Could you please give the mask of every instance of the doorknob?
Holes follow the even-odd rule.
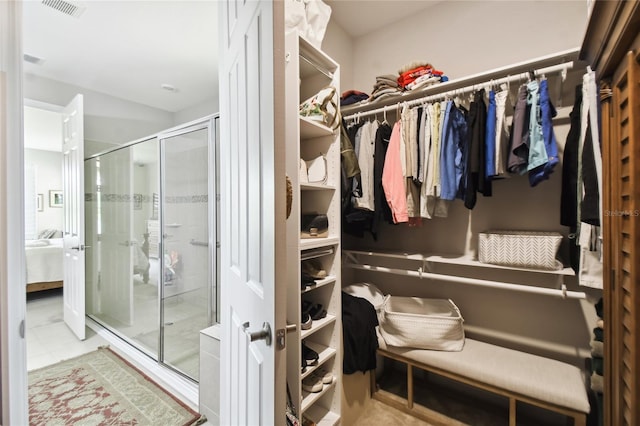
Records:
[[[71,247],[72,250],[81,251],[85,250],[85,248],[89,248],[91,246],[86,246],[82,244],[78,245],[80,246],[75,246]]]
[[[262,330],[254,332],[250,332],[248,329],[251,323],[247,322],[242,325],[246,334],[249,338],[251,343],[258,340],[265,340],[265,345],[270,346],[271,344],[271,330],[270,326],[268,322],[264,322]]]
[[[131,244],[131,242],[127,240],[127,241],[117,243],[122,246],[129,247]]]

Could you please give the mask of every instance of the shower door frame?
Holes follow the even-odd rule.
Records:
[[[219,235],[219,201],[220,197],[218,169],[219,135],[219,114],[217,113],[194,120],[98,153],[84,159],[86,161],[90,159],[106,155],[117,150],[128,148],[153,139],[157,140],[158,148],[158,161],[159,165],[158,182],[159,199],[162,200],[164,192],[162,178],[164,167],[163,163],[162,140],[173,136],[177,136],[194,131],[208,129],[208,171],[207,182],[208,198],[207,203],[208,213],[208,257],[209,261],[207,294],[208,304],[208,323],[213,324],[219,323],[220,300],[219,283]],[[164,258],[163,253],[164,239],[160,231],[158,242],[158,307],[159,329],[157,354],[153,354],[139,344],[131,337],[126,335],[92,314],[87,314],[95,323],[159,365],[166,369],[174,372],[192,382],[198,383],[199,381],[164,361],[164,316],[162,306],[162,300],[164,293]],[[164,229],[164,218],[160,200],[158,211],[159,230]]]
[[[207,319],[210,326],[219,322],[219,307],[220,303],[218,288],[217,270],[219,238],[217,234],[218,226],[218,214],[217,201],[219,197],[219,187],[217,183],[217,150],[218,142],[216,125],[218,121],[218,114],[204,119],[195,121],[161,132],[157,134],[159,159],[159,217],[159,245],[158,249],[159,255],[159,290],[158,295],[159,323],[158,363],[182,375],[191,380],[196,380],[165,361],[164,334],[165,330],[164,299],[165,294],[164,253],[165,243],[164,239],[165,221],[163,205],[165,198],[164,193],[165,189],[164,178],[166,174],[164,156],[164,141],[170,138],[206,129],[208,140],[207,206],[208,212],[208,246],[207,297],[208,301],[207,308]]]

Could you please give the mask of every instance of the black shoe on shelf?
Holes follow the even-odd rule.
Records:
[[[306,361],[307,365],[316,365],[319,359],[319,356],[317,352],[305,345],[304,341],[302,344],[302,358]]]

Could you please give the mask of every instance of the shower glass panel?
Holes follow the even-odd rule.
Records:
[[[212,323],[211,303],[212,295],[210,258],[209,201],[209,128],[192,128],[180,133],[161,138],[162,166],[162,192],[161,196],[163,256],[162,261],[164,284],[161,290],[161,321],[162,349],[161,358],[166,364],[191,377],[198,377],[199,367],[199,331]]]
[[[86,269],[86,311],[89,316],[132,345],[160,363],[194,380],[199,380],[199,331],[215,323],[218,304],[216,294],[217,273],[215,269],[216,255],[217,203],[216,199],[217,183],[215,156],[215,119],[207,118],[198,123],[178,128],[85,159]]]
[[[85,187],[87,191],[85,207],[86,217],[87,261],[87,313],[125,339],[133,341],[148,354],[157,359],[158,351],[160,322],[158,309],[159,267],[156,242],[150,241],[149,222],[153,222],[153,215],[158,213],[153,204],[159,191],[159,151],[157,139],[153,138],[85,161]]]

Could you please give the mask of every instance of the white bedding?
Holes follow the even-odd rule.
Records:
[[[27,283],[61,281],[63,280],[63,251],[62,238],[51,238],[53,239],[31,240],[27,240],[25,243],[27,276]]]

